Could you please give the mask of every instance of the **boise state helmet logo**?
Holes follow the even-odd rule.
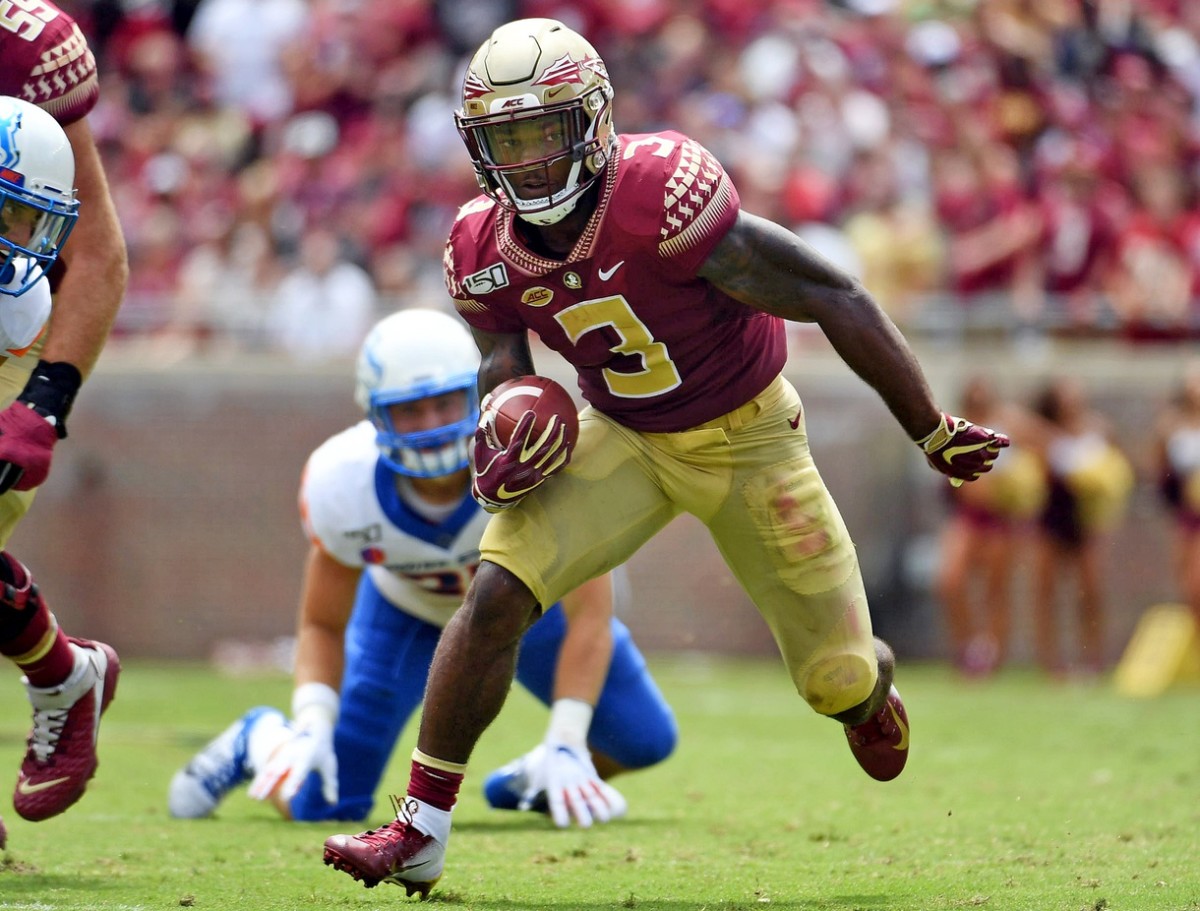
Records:
[[[0,177],[19,184],[23,183],[23,176],[18,173],[16,169],[20,162],[20,154],[16,142],[16,135],[21,126],[21,114],[17,110],[6,114],[0,111]]]

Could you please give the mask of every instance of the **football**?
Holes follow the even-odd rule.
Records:
[[[516,426],[526,412],[532,410],[535,414],[533,434],[535,438],[547,428],[551,419],[557,416],[565,429],[567,450],[573,449],[578,436],[578,420],[576,406],[568,391],[554,380],[540,375],[529,375],[508,380],[495,387],[486,403],[481,424],[488,435],[489,444],[498,449],[506,448]]]

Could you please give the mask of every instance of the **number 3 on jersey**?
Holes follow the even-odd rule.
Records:
[[[681,379],[665,345],[655,340],[652,334],[637,316],[623,296],[612,296],[578,303],[561,311],[555,317],[574,345],[588,332],[610,326],[622,340],[610,351],[639,358],[643,369],[631,372],[620,372],[607,367],[602,372],[610,392],[615,396],[626,398],[650,398],[670,391],[680,385]]]
[[[0,0],[0,28],[8,31],[25,40],[33,41],[40,35],[46,24],[58,16],[57,11],[51,9],[39,0]]]

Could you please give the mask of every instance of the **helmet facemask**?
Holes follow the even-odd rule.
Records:
[[[574,209],[579,199],[600,175],[608,155],[607,140],[598,135],[598,127],[609,121],[610,99],[603,86],[598,86],[566,103],[512,110],[475,118],[458,117],[459,130],[471,156],[481,188],[499,203],[532,224],[547,225],[556,223]],[[544,195],[531,197],[520,190],[523,177],[531,173],[547,191]],[[571,162],[565,177],[561,174],[561,162]]]
[[[449,475],[468,467],[470,457],[470,446],[479,417],[479,402],[477,390],[477,374],[473,372],[437,383],[411,387],[406,390],[381,391],[372,394],[367,415],[376,430],[376,443],[380,451],[380,457],[391,470],[408,477],[431,478]],[[439,427],[409,432],[397,431],[390,406],[443,396],[461,401],[461,418]]]

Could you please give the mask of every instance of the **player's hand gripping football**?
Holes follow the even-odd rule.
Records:
[[[939,423],[929,435],[917,441],[930,464],[938,471],[949,476],[953,486],[960,486],[963,482],[973,480],[989,470],[1002,449],[1011,445],[1007,435],[943,412]]]
[[[297,719],[293,724],[290,738],[278,746],[262,769],[257,773],[248,790],[249,797],[258,800],[266,800],[276,796],[286,802],[291,800],[311,773],[315,771],[320,777],[323,797],[330,804],[336,804],[338,799],[338,765],[333,743],[333,721],[316,713]]]
[[[551,416],[540,434],[535,427],[536,413],[527,410],[512,432],[507,447],[502,444],[496,434],[493,417],[487,406],[489,400],[485,398],[481,408],[481,416],[474,440],[472,496],[487,511],[493,513],[512,507],[568,463],[571,455],[570,441],[564,424],[557,415]]]
[[[527,786],[518,808],[528,811],[540,794],[544,792],[551,816],[556,826],[567,829],[573,821],[581,827],[588,828],[595,822],[605,822],[625,816],[628,804],[622,794],[599,777],[586,745],[569,743],[548,735],[545,741],[529,755]]]

